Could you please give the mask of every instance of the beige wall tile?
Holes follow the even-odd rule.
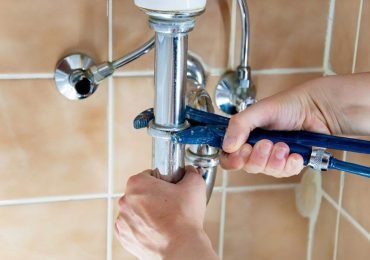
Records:
[[[224,260],[241,259],[304,259],[306,254],[307,241],[307,220],[300,216],[295,207],[295,198],[293,190],[286,190],[282,191],[273,191],[246,193],[228,193],[227,198],[224,256]]]
[[[27,205],[4,207],[0,207],[0,254],[2,259],[27,259],[31,260],[48,259],[54,259],[58,260],[67,259],[75,260],[84,259],[104,259],[106,254],[106,203],[103,199],[94,201],[88,201],[53,203],[38,205]]]
[[[80,0],[50,1],[46,0],[22,1],[3,0],[0,12],[1,21],[0,24],[1,38],[0,49],[0,73],[20,73],[43,72],[53,72],[57,61],[63,56],[69,53],[78,51],[88,53],[100,61],[107,59],[107,30],[106,1],[92,0]]]
[[[212,196],[207,206],[206,216],[204,224],[204,228],[207,234],[211,241],[214,250],[217,252],[219,244],[218,245],[219,239],[220,224],[221,208],[221,197],[222,197],[221,193],[217,192],[213,192]]]
[[[113,0],[113,58],[116,59],[132,51],[140,46],[154,35],[154,33],[149,27],[148,20],[148,16],[136,6],[132,0]],[[154,51],[151,51],[150,53],[139,59],[124,67],[123,70],[127,71],[132,70],[141,70],[154,69]]]
[[[334,70],[337,74],[350,73],[352,72],[355,36],[357,27],[357,23],[359,8],[360,0],[351,1],[341,0],[337,0],[335,4],[335,11],[334,24],[332,38],[332,44],[330,56],[330,62]]]
[[[229,49],[230,28],[231,0],[209,0],[207,4],[205,13],[198,18],[194,29],[189,35],[189,50],[190,50],[202,57],[206,64],[213,67],[222,68],[226,68],[227,66]]]
[[[229,0],[207,1],[206,12],[197,18],[195,29],[189,35],[189,49],[202,57],[207,64],[213,67],[218,67],[225,68],[227,64],[228,46],[229,38],[230,10]],[[148,16],[137,7],[132,0],[114,0],[113,17],[113,42],[114,58],[119,57],[137,48],[154,35],[154,31],[149,28],[148,21]],[[154,50],[151,53],[128,65],[122,69],[126,71],[135,70],[154,70]]]
[[[137,130],[133,129],[133,121],[136,116],[147,108],[153,107],[154,97],[154,86],[153,79],[149,77],[147,78],[124,78],[114,80],[115,96],[115,106],[114,110],[115,116],[115,122],[114,129],[115,135],[114,139],[115,145],[115,174],[114,183],[116,192],[123,192],[126,185],[127,179],[131,176],[151,167],[151,160],[152,156],[151,145],[151,138],[145,129]]]
[[[317,260],[322,260],[333,259],[334,245],[335,239],[336,217],[337,213],[335,209],[324,199],[322,199],[321,204],[320,210],[316,224],[314,234],[314,243],[312,251],[312,259]]]
[[[104,83],[94,96],[85,101],[75,102],[66,99],[58,93],[52,80],[5,80],[0,82],[0,144],[0,182],[2,183],[0,191],[0,199],[5,199],[31,197],[106,192],[106,167],[107,163],[106,156],[106,109]]]
[[[338,242],[338,246],[337,259],[340,260],[354,259],[359,260],[364,260],[369,258],[370,254],[370,241],[364,237],[364,235],[354,228],[352,224],[348,222],[346,218],[341,217],[340,222]]]
[[[338,201],[339,196],[340,180],[341,171],[331,170],[327,170],[329,171],[321,172],[322,178],[322,187],[325,192],[327,192],[334,201]],[[330,150],[332,151],[328,151],[333,155],[334,158],[342,160],[343,158],[343,153],[338,151]]]
[[[321,67],[322,63],[324,47],[324,43],[329,2],[320,0],[308,1],[282,0],[282,1],[271,0],[263,1],[253,0],[248,2],[249,7],[251,28],[250,47],[250,62],[252,69],[280,68],[293,67],[291,68],[310,67]],[[240,29],[238,24],[236,44],[236,63],[239,63]]]
[[[370,198],[370,191],[369,187],[370,181],[368,178],[358,176],[351,174],[346,174],[345,179],[345,183],[343,193],[343,208],[347,210],[364,228],[370,231],[370,220],[369,216],[370,210],[370,206],[367,198]],[[350,162],[370,167],[370,159],[369,155],[362,155],[351,153],[349,153],[347,159],[348,162]]]
[[[370,2],[368,1],[363,1],[363,7],[361,25],[359,39],[358,51],[357,58],[356,68],[356,72],[369,72],[370,70],[370,53],[369,49],[370,41]]]

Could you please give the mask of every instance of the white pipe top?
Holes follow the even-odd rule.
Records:
[[[206,2],[208,0],[134,0],[136,5],[141,8],[152,10],[161,11],[183,11],[202,10],[205,8]]]

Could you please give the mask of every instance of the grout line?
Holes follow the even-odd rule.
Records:
[[[233,0],[232,2],[230,18],[231,19],[230,24],[230,33],[229,44],[228,63],[228,69],[233,69],[233,68],[235,64],[235,52],[236,32],[236,13],[237,5],[236,1],[238,0]]]
[[[330,62],[330,54],[332,42],[333,27],[334,23],[335,8],[335,4],[336,0],[328,0],[330,1],[329,6],[329,11],[327,21],[327,27],[325,39],[324,55],[323,60],[323,69],[325,72],[329,71],[333,71],[332,70]]]
[[[107,93],[108,91],[107,104],[107,155],[108,159],[107,164],[107,191],[108,195],[107,200],[107,210],[106,243],[106,259],[111,260],[112,256],[113,222],[113,203],[112,199],[113,191],[113,182],[114,160],[114,90],[113,81],[112,77],[108,77],[108,86]],[[107,0],[108,22],[108,60],[112,62],[113,56],[113,49],[112,20],[112,12],[113,4],[112,0]]]
[[[360,32],[361,24],[362,15],[363,5],[363,0],[360,0],[359,12],[358,14],[357,27],[355,39],[354,48],[353,60],[352,67],[352,73],[354,73],[356,69],[357,58],[358,46]]]
[[[323,197],[337,210],[341,212],[342,216],[346,218],[348,222],[349,222],[368,240],[370,240],[370,232],[368,231],[359,223],[344,209],[342,207],[340,210],[339,206],[329,194],[324,191],[323,192]]]
[[[6,73],[4,74],[0,74],[0,80],[16,80],[41,79],[52,79],[54,78],[54,74],[52,73]]]
[[[38,197],[33,198],[19,199],[0,200],[0,207],[8,206],[29,205],[37,204],[54,203],[62,202],[77,201],[91,200],[100,199],[106,199],[109,195],[105,193],[101,193],[99,194],[75,195],[63,196]]]
[[[275,184],[261,185],[251,186],[231,187],[224,187],[225,192],[231,193],[250,192],[262,191],[271,190],[277,190],[294,189],[299,185],[295,183],[289,183],[287,184]]]
[[[118,71],[114,72],[113,77],[118,77],[116,78],[125,77],[150,77],[154,76],[154,70],[140,70],[136,71]]]
[[[323,69],[319,67],[309,67],[305,68],[280,68],[266,69],[254,70],[252,71],[254,75],[281,75],[300,74],[319,73],[323,73]],[[53,79],[55,74],[49,73],[39,73],[19,74],[15,73],[13,74],[0,74],[0,80],[22,80],[45,79]],[[136,71],[116,71],[113,75],[114,78],[141,77],[154,77],[154,70],[138,70]],[[208,67],[207,71],[210,76],[222,76],[227,70],[224,68],[218,68]],[[335,74],[332,71],[331,74]]]
[[[218,251],[218,255],[220,259],[221,260],[223,259],[224,251],[224,239],[226,216],[226,204],[227,194],[226,190],[228,183],[228,176],[226,171],[222,169],[222,177],[223,175],[222,184],[222,193],[221,204],[220,221],[219,236]]]
[[[281,75],[300,74],[319,73],[323,73],[323,68],[319,67],[309,67],[305,68],[282,68],[268,69],[254,70],[252,71],[254,75]]]
[[[311,216],[309,219],[308,235],[307,239],[308,239],[307,247],[306,258],[308,260],[312,260],[312,255],[314,240],[315,229],[316,225],[316,220],[318,219],[313,219]]]
[[[342,170],[340,173],[340,183],[338,199],[338,204],[336,220],[336,224],[334,241],[334,245],[333,260],[336,260],[337,258],[338,249],[339,237],[340,221],[340,217],[342,209],[343,191],[345,178],[345,174]],[[346,152],[344,152],[343,155],[343,160],[346,160]]]

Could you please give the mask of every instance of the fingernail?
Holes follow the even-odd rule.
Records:
[[[223,147],[226,148],[231,148],[235,147],[237,139],[235,136],[232,136],[226,135],[223,142]]]
[[[272,149],[272,144],[269,142],[264,142],[262,143],[261,144],[259,149],[260,151],[263,155],[269,155],[270,153],[271,147]]]
[[[282,160],[286,157],[287,153],[287,149],[279,147],[277,149],[276,147],[275,155],[276,159],[281,160]]]

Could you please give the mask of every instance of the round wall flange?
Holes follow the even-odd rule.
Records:
[[[54,77],[56,86],[58,90],[62,95],[71,100],[78,100],[86,98],[93,94],[97,88],[98,85],[92,82],[88,74],[88,70],[90,67],[95,65],[94,60],[89,56],[85,54],[79,53],[74,53],[63,58],[58,62],[55,71]]]

